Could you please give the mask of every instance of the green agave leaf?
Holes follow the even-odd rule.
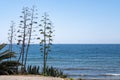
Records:
[[[7,44],[4,44],[4,43],[0,45],[0,50],[4,48]]]
[[[12,57],[16,57],[14,52],[9,52],[11,51],[8,50],[4,51],[4,52],[0,54],[0,61],[5,60],[3,59],[8,59]]]

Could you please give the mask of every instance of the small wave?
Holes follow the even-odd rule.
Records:
[[[93,76],[95,75],[85,74],[67,74],[67,76]]]
[[[105,73],[107,74],[103,74],[103,76],[120,76],[120,74],[110,73]]]
[[[120,74],[111,73],[101,74],[76,74],[72,73],[74,74],[70,73],[72,74],[68,74],[68,76],[100,76],[98,77],[103,76],[119,76],[120,78]]]
[[[89,68],[63,68],[63,70],[92,70]]]

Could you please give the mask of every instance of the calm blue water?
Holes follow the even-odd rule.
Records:
[[[95,78],[104,79],[120,79],[120,45],[114,44],[54,44],[52,47],[52,51],[49,55],[48,62],[46,63],[50,66],[53,66],[62,69],[64,73],[68,75],[68,77],[77,78],[83,78],[88,79],[86,78],[97,79]],[[41,66],[42,67],[43,62],[42,57],[43,57],[39,50],[40,45],[32,45],[29,52],[28,63],[28,64],[37,65]]]

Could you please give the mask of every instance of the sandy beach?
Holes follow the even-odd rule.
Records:
[[[1,77],[0,75],[0,80],[65,80],[61,78],[51,77],[38,76],[34,75],[2,75]]]

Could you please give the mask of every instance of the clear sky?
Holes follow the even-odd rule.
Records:
[[[55,31],[54,43],[62,44],[62,43],[89,44],[87,43],[94,44],[105,44],[103,43],[110,44],[108,43],[116,44],[120,44],[120,0],[1,0],[0,3],[0,43],[7,42],[7,39],[8,35],[7,35],[11,20],[13,20],[16,24],[16,26],[18,26],[17,23],[19,22],[22,8],[27,6],[28,7],[32,7],[34,4],[37,7],[39,15],[39,20],[40,18],[44,12],[47,12],[50,16],[50,18],[54,24],[55,28],[54,27]]]

